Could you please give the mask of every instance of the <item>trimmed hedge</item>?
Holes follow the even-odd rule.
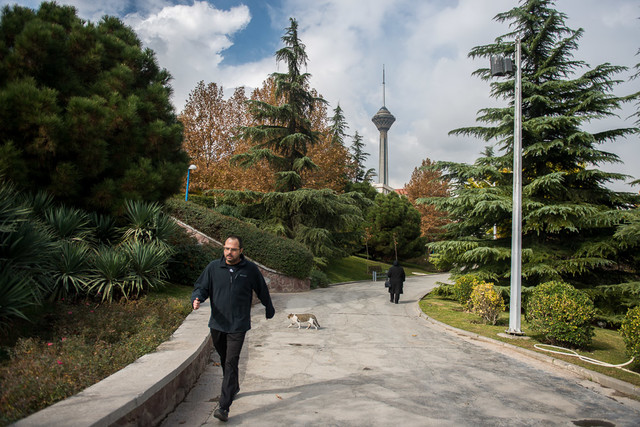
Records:
[[[200,244],[196,238],[188,234],[187,231],[181,228],[169,239],[169,243],[173,246],[174,252],[168,263],[167,270],[170,282],[183,285],[192,286],[205,268],[212,260],[219,259],[223,256],[223,251],[222,247],[211,244]]]
[[[172,198],[166,202],[165,207],[166,212],[198,230],[220,241],[224,241],[229,235],[236,235],[243,239],[245,255],[258,262],[283,274],[298,278],[308,278],[313,264],[313,254],[303,245],[290,239],[283,238],[259,229],[255,226],[231,217],[225,216],[199,205],[176,198]]]

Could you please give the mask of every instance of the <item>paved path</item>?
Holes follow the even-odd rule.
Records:
[[[591,382],[579,379],[566,372],[505,349],[448,333],[417,315],[417,301],[439,280],[446,280],[445,275],[409,277],[400,304],[391,304],[382,283],[365,282],[340,285],[304,293],[272,295],[277,315],[267,322],[261,304],[254,309],[253,328],[247,336],[240,363],[240,392],[231,408],[228,425],[267,426],[531,426],[565,425],[602,426],[640,426],[640,403],[618,396]],[[186,399],[164,422],[163,426],[210,426],[224,424],[212,417],[220,387],[221,369],[212,365],[201,377]],[[286,317],[289,312],[316,314],[322,327],[319,331],[289,328]]]

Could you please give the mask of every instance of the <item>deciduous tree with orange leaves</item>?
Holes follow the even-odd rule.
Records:
[[[448,223],[447,214],[439,210],[433,205],[428,203],[426,198],[433,197],[446,197],[449,191],[447,182],[441,178],[441,172],[433,169],[434,162],[427,158],[423,160],[421,167],[414,168],[410,181],[405,187],[410,202],[417,208],[421,215],[421,234],[430,241],[437,240],[439,236],[443,233],[443,226]]]

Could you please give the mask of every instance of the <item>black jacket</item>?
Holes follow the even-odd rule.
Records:
[[[389,278],[390,282],[389,293],[396,293],[403,294],[403,283],[405,280],[405,273],[404,269],[400,266],[395,264],[390,267],[387,273],[387,277]]]
[[[241,255],[241,262],[235,265],[227,265],[224,258],[212,261],[204,270],[195,283],[191,298],[192,303],[197,297],[202,304],[209,297],[211,306],[211,316],[209,322],[209,327],[225,333],[245,332],[251,329],[251,305],[254,291],[259,299],[266,309],[266,315],[268,319],[273,317],[275,312],[266,283],[261,273],[256,265]]]

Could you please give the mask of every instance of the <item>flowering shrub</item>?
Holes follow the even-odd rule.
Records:
[[[471,308],[469,304],[471,296],[474,286],[478,285],[480,282],[477,276],[471,275],[464,275],[457,278],[453,286],[453,291],[456,299],[465,309],[470,310]]]
[[[474,286],[470,298],[470,302],[471,310],[482,318],[485,323],[490,322],[495,325],[501,313],[505,311],[505,307],[503,299],[494,288],[493,283],[480,282]]]
[[[636,308],[629,309],[623,321],[619,331],[625,343],[628,355],[640,360],[640,307],[640,306],[634,307]],[[637,359],[636,364],[640,361]]]
[[[592,302],[585,293],[566,283],[555,281],[551,281],[538,285],[532,292],[527,306],[526,317],[532,330],[542,334],[547,342],[554,344],[561,344],[583,348],[590,345],[594,333],[594,329],[591,323],[595,315],[595,310]]]

